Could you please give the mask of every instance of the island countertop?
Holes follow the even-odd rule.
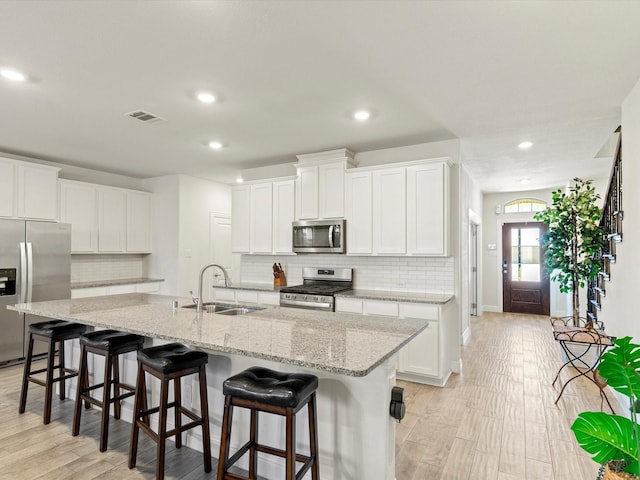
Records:
[[[206,312],[198,313],[193,309],[171,307],[175,297],[139,293],[19,304],[7,308],[21,312],[51,318],[73,321],[97,327],[110,328],[164,340],[174,341],[209,350],[241,355],[356,377],[366,376],[384,362],[428,326],[428,321],[412,319],[380,318],[352,314],[316,311],[279,307],[270,307],[244,315],[232,316]],[[181,299],[179,305],[189,305],[191,300]]]

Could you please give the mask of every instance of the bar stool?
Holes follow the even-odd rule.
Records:
[[[44,424],[50,424],[53,387],[56,382],[60,382],[59,391],[59,400],[64,400],[66,396],[65,389],[65,380],[77,376],[79,371],[65,367],[65,356],[64,341],[77,338],[86,331],[87,326],[62,320],[50,320],[29,325],[29,345],[24,367],[19,410],[20,415],[25,412],[29,381],[45,387],[45,400],[43,420]],[[34,339],[48,343],[48,352],[46,368],[31,371],[32,365]],[[46,372],[46,376],[44,381],[31,376]],[[59,364],[55,365],[56,342],[58,345]],[[54,368],[59,370],[58,376],[54,378]]]
[[[243,477],[228,473],[228,469],[249,450],[249,479],[256,479],[257,452],[278,456],[286,459],[286,480],[301,479],[311,467],[312,480],[319,480],[319,473],[317,451],[317,419],[315,401],[315,392],[318,386],[318,377],[308,374],[283,373],[260,367],[251,367],[223,381],[223,390],[225,401],[217,479],[246,479]],[[258,411],[286,416],[286,450],[281,450],[258,443]],[[234,406],[250,409],[250,440],[244,445],[229,459],[229,451],[233,410]],[[310,438],[310,456],[295,454],[295,415],[304,405],[308,405],[309,432]],[[296,461],[305,463],[296,475]]]
[[[190,349],[178,343],[170,344],[143,349],[138,352],[138,372],[135,396],[134,409],[129,455],[129,469],[135,467],[136,463],[139,429],[143,431],[157,443],[156,480],[164,479],[165,442],[168,437],[175,436],[175,447],[182,448],[182,432],[201,425],[203,446],[204,468],[208,474],[212,469],[205,365],[208,358],[207,353]],[[201,407],[200,416],[182,406],[180,379],[185,376],[198,373],[199,379],[199,387]],[[148,410],[143,401],[146,390],[145,372],[159,379],[161,383],[159,406]],[[174,407],[175,428],[167,432],[167,417],[168,409]],[[149,425],[149,415],[159,413],[158,432],[154,432]],[[174,402],[168,403],[169,380],[173,380],[174,388]],[[182,425],[181,414],[187,416],[192,422]]]
[[[119,355],[129,352],[140,350],[144,342],[143,336],[112,330],[103,330],[86,333],[80,336],[81,349],[78,386],[77,390],[72,432],[72,436],[77,436],[80,430],[81,408],[83,401],[88,409],[91,404],[102,408],[99,450],[103,452],[107,450],[110,406],[114,402],[114,417],[119,420],[121,413],[121,400],[135,395],[135,387],[120,382],[119,369]],[[104,379],[102,383],[91,386],[88,379],[88,353],[98,354],[105,357]],[[91,391],[103,388],[102,400],[91,397]],[[124,394],[119,393],[121,389],[127,390]],[[113,386],[114,396],[110,395]]]

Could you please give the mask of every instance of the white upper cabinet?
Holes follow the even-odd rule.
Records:
[[[248,185],[237,186],[232,189],[232,252],[237,253],[268,254],[292,254],[292,223],[294,219],[295,206],[295,180],[285,180],[258,182]]]
[[[377,170],[373,171],[372,181],[373,189],[373,229],[373,251],[378,254],[406,254],[406,169],[401,167]]]
[[[318,181],[319,189],[318,193],[319,209],[319,218],[344,218],[344,188],[345,166],[344,162],[318,165]]]
[[[296,218],[302,220],[319,218],[319,175],[317,166],[310,167],[298,168],[298,175],[296,193]]]
[[[58,194],[57,183],[59,168],[4,158],[0,158],[0,216],[5,217],[44,220],[57,220],[57,215]]]
[[[126,191],[126,251],[133,253],[151,253],[151,202],[152,198],[151,194],[144,192],[138,192]]]
[[[346,175],[345,211],[347,238],[346,246],[347,248],[347,254],[372,254],[373,225],[372,204],[372,171],[359,172],[358,169],[351,169]]]
[[[317,219],[343,218],[345,214],[344,200],[345,196],[344,186],[346,169],[354,166],[353,153],[347,149],[340,149],[331,151],[302,155],[298,155],[296,190],[296,219],[300,220]]]
[[[15,200],[16,194],[15,163],[0,158],[0,217],[11,217],[15,216]]]
[[[252,253],[271,253],[273,249],[273,200],[272,183],[251,185],[251,209],[250,244]]]
[[[407,255],[446,256],[448,252],[448,225],[449,167],[447,161],[428,161],[408,162],[401,166],[383,165],[372,167],[350,169],[345,176],[345,211],[347,235],[347,253],[353,255]]]
[[[241,186],[233,187],[232,192],[232,251],[235,253],[250,253],[251,215],[251,189],[249,185],[243,185]]]
[[[151,240],[152,194],[144,192],[69,180],[59,180],[60,201],[59,206],[59,221],[71,224],[71,253],[151,253]]]
[[[71,223],[71,251],[74,253],[89,253],[96,252],[98,243],[96,211],[96,198],[97,194],[94,186],[80,182],[60,180],[60,211],[59,218],[62,223]]]
[[[124,252],[126,236],[125,229],[126,225],[125,220],[125,195],[124,191],[118,189],[102,188],[98,188],[98,251],[101,253],[117,253]]]
[[[294,221],[295,209],[295,180],[273,182],[273,253],[278,254],[286,253],[288,254],[292,253],[292,222]]]
[[[447,255],[448,247],[448,173],[449,167],[444,162],[407,167],[407,253],[414,255]]]

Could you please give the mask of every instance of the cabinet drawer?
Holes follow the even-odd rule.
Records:
[[[258,291],[249,291],[237,290],[236,293],[236,302],[241,303],[258,303]]]
[[[278,306],[280,301],[280,293],[263,292],[259,292],[258,297],[258,303],[262,305],[267,305]]]
[[[364,314],[369,315],[391,316],[396,317],[398,316],[398,304],[395,302],[384,301],[368,300],[364,300]]]
[[[335,300],[335,308],[336,312],[363,314],[363,309],[362,300],[360,299],[347,298],[337,297]]]
[[[221,301],[228,301],[235,302],[236,298],[235,290],[224,288],[217,288],[213,290],[215,294],[215,299]]]
[[[136,290],[136,285],[134,284],[129,284],[125,285],[118,285],[110,286],[109,289],[109,294],[114,295],[119,294],[123,294],[134,293]]]
[[[402,318],[411,318],[431,320],[439,320],[439,306],[431,304],[407,303],[400,303],[399,316]]]
[[[76,298],[84,298],[96,296],[104,296],[110,294],[109,287],[90,287],[92,288],[87,288],[71,289],[71,298],[75,299]]]
[[[135,292],[140,293],[156,293],[160,291],[160,283],[156,282],[152,283],[135,284]]]

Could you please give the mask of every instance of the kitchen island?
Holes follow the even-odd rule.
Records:
[[[98,328],[112,328],[146,336],[150,345],[174,340],[209,352],[210,356],[207,371],[211,421],[212,451],[218,451],[223,404],[222,383],[226,378],[255,364],[278,370],[313,373],[319,377],[318,400],[319,458],[322,478],[335,479],[391,480],[395,478],[395,421],[388,415],[391,390],[395,383],[396,353],[427,326],[424,320],[379,318],[356,315],[273,307],[238,316],[201,312],[186,308],[172,308],[173,297],[144,294],[127,294],[111,296],[21,304],[8,308],[29,314],[83,323]],[[284,422],[280,417],[266,416],[261,422],[261,442],[284,446]],[[242,444],[248,431],[249,414],[240,410],[234,417],[232,451]],[[259,470],[266,478],[283,478],[283,465],[278,460],[259,456]],[[125,382],[135,382],[135,355],[124,362]],[[195,408],[199,401],[196,389],[190,383],[182,386],[188,402]],[[305,421],[301,420],[298,434],[300,451],[306,451]],[[196,449],[202,443],[197,432],[187,435],[186,444]],[[69,349],[72,364],[77,364],[78,349]],[[122,418],[132,418],[129,411]],[[186,299],[179,304],[191,303]]]

